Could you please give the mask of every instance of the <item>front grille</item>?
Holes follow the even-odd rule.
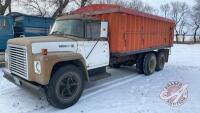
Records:
[[[9,61],[8,65],[11,72],[12,73],[23,78],[28,79],[28,66],[27,55],[27,51],[26,47],[22,46],[12,45],[8,45],[8,49]]]

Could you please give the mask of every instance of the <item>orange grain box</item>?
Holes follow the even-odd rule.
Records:
[[[134,52],[139,52],[143,50],[148,50],[148,49],[164,47],[169,47],[173,46],[173,36],[175,24],[176,23],[172,20],[149,14],[136,11],[132,9],[124,8],[120,6],[116,5],[95,4],[97,5],[92,5],[81,8],[74,11],[73,14],[82,14],[99,18],[102,20],[105,20],[109,22],[109,41],[111,54],[116,54],[114,53],[120,54]]]

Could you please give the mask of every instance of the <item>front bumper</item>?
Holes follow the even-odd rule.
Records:
[[[36,85],[21,78],[15,75],[10,73],[9,70],[5,69],[3,69],[4,76],[3,74],[4,78],[5,78],[16,85],[20,87],[22,87],[30,90],[36,92],[40,92],[38,93],[44,92],[44,88],[41,87],[43,86]]]

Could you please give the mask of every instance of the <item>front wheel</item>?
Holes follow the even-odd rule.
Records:
[[[71,106],[75,104],[79,99],[83,91],[84,85],[83,80],[83,76],[81,70],[77,67],[73,65],[68,65],[63,67],[62,67],[57,70],[52,76],[53,76],[50,81],[48,86],[47,87],[47,92],[46,94],[48,102],[52,105],[57,108],[59,108],[63,109]]]

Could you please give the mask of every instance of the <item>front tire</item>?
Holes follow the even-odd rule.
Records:
[[[153,74],[155,72],[157,61],[156,62],[156,57],[154,53],[149,53],[145,55],[143,64],[143,68],[144,74],[148,76],[149,75]]]
[[[47,90],[46,94],[48,102],[52,105],[57,108],[61,108],[62,109],[67,108],[75,104],[79,99],[82,93],[84,88],[83,77],[82,71],[76,66],[74,65],[68,65],[60,68],[53,74],[48,86],[47,85]]]

